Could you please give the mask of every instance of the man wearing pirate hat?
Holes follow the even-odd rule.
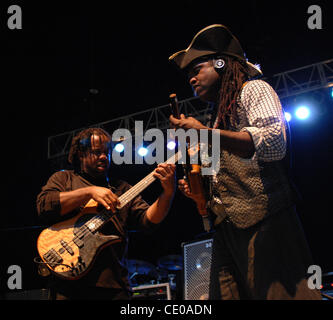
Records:
[[[220,136],[221,145],[220,166],[219,171],[209,178],[209,192],[207,205],[210,210],[215,229],[213,245],[209,299],[320,299],[320,291],[309,289],[307,282],[307,271],[312,262],[311,255],[295,210],[295,193],[288,177],[285,165],[287,146],[286,125],[280,101],[276,93],[269,84],[264,81],[256,79],[262,75],[261,70],[247,60],[239,42],[227,28],[220,24],[214,24],[203,29],[197,33],[187,48],[172,55],[169,59],[185,72],[195,93],[200,99],[211,103],[213,107],[212,123],[204,124],[193,118],[182,115],[179,120],[170,115],[170,120],[173,125],[185,129],[216,129]],[[179,179],[179,188],[186,196],[193,198],[186,181]]]

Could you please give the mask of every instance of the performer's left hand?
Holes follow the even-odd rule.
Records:
[[[162,163],[163,164],[158,164],[157,168],[155,169],[154,176],[160,180],[161,185],[164,190],[164,194],[172,196],[174,194],[176,187],[176,177],[175,173],[176,171],[176,167],[174,164],[170,164]]]
[[[207,129],[207,127],[205,126],[199,121],[192,117],[188,117],[186,118],[184,114],[180,114],[180,119],[175,118],[172,114],[169,118],[170,121],[173,126],[187,130],[188,129],[193,129],[191,128],[198,130],[203,129]]]

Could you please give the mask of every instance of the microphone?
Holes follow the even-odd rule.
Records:
[[[203,225],[206,232],[210,232],[210,226],[209,215],[206,208],[206,201],[205,194],[203,186],[201,173],[199,164],[190,164],[190,157],[189,153],[194,151],[190,151],[188,145],[186,148],[186,165],[183,165],[185,175],[185,179],[187,180],[189,187],[191,193],[196,196],[196,200],[195,200],[197,208],[203,220]],[[180,119],[180,113],[179,111],[177,95],[174,93],[169,95],[171,109],[172,113],[175,118]],[[198,145],[195,152],[199,151]]]

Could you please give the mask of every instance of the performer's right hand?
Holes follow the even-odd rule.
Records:
[[[115,213],[117,209],[116,210],[117,207],[120,203],[117,196],[109,189],[107,188],[96,186],[90,186],[92,187],[87,187],[89,188],[89,192],[91,196],[95,201],[104,206],[107,210],[111,210],[114,214]]]

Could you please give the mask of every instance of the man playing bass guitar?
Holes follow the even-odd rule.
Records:
[[[128,272],[126,267],[127,233],[128,228],[147,230],[155,228],[167,216],[175,191],[175,164],[159,164],[152,175],[160,181],[163,191],[156,201],[150,206],[138,195],[118,211],[119,197],[131,188],[127,182],[112,179],[109,173],[111,152],[110,146],[111,138],[107,132],[99,128],[90,128],[82,131],[73,139],[68,160],[73,166],[74,170],[65,170],[54,173],[50,178],[37,197],[37,210],[40,217],[50,224],[68,219],[78,214],[89,201],[93,201],[106,211],[112,213],[112,222],[108,221],[99,231],[107,235],[113,234],[115,224],[118,231],[119,241],[107,246],[100,251],[91,267],[87,273],[75,280],[69,280],[53,277],[51,288],[52,296],[56,299],[129,299],[131,295],[128,280]],[[49,250],[48,254],[43,257],[47,260],[53,253],[53,258],[59,256],[60,252],[67,251],[72,254],[71,247],[62,241],[63,247],[56,251]],[[74,247],[83,245],[79,235],[77,235]]]

